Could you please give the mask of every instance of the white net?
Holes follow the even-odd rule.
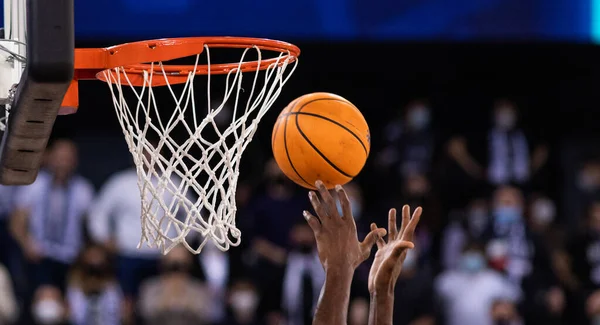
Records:
[[[140,245],[145,244],[162,249],[164,254],[180,243],[197,255],[208,241],[212,240],[222,251],[240,243],[241,234],[236,225],[236,201],[235,194],[242,154],[252,139],[263,116],[273,104],[298,63],[284,53],[279,54],[277,61],[264,70],[242,71],[242,65],[252,55],[261,63],[264,59],[260,49],[256,47],[244,49],[237,68],[222,76],[199,75],[195,73],[201,59],[210,67],[210,51],[206,45],[204,53],[195,57],[194,70],[188,74],[187,83],[152,88],[153,77],[169,75],[162,62],[153,63],[151,69],[143,74],[144,86],[135,88],[124,67],[103,71],[104,76],[110,88],[115,109],[129,149],[133,156],[137,171],[142,203],[142,228]],[[232,108],[230,123],[219,125],[217,116],[226,105]],[[220,104],[215,106],[215,99],[211,99],[211,92],[219,91]],[[220,77],[225,87],[212,87],[218,82]],[[202,87],[205,82],[206,90],[194,89],[194,85]],[[251,75],[251,80],[242,80],[247,75]],[[202,112],[207,102],[208,110]],[[196,97],[203,98],[196,102]]]

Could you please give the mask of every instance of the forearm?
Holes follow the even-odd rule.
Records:
[[[393,291],[383,290],[385,292],[377,291],[377,290],[373,293],[371,293],[370,300],[369,325],[393,325],[393,316],[394,298]]]
[[[313,322],[313,325],[347,325],[347,317],[350,295],[350,290],[354,271],[350,268],[341,268],[341,269],[326,270],[326,279],[319,298]]]

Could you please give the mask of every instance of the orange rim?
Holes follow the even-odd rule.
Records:
[[[268,39],[237,37],[193,37],[189,38],[175,38],[141,41],[123,44],[105,48],[75,49],[75,80],[97,79],[108,82],[102,72],[108,69],[123,67],[122,77],[127,76],[128,83],[134,86],[144,86],[144,72],[153,72],[152,86],[159,86],[169,84],[185,83],[188,79],[188,74],[193,71],[197,75],[220,74],[226,74],[235,69],[240,68],[241,72],[263,70],[274,64],[282,65],[286,62],[294,62],[300,54],[300,49],[294,45],[286,42]],[[241,49],[255,47],[262,50],[284,53],[278,57],[256,61],[203,65],[169,65],[147,64],[151,62],[167,61],[197,55],[203,53],[205,46],[209,48],[236,48]]]

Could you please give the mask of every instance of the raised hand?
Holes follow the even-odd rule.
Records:
[[[372,246],[386,233],[385,229],[372,228],[370,232],[361,243],[358,239],[356,226],[350,206],[350,202],[346,193],[340,185],[335,187],[340,203],[342,210],[342,215],[339,214],[335,200],[321,181],[317,181],[315,185],[317,187],[320,197],[313,191],[309,192],[309,198],[318,218],[307,211],[304,211],[304,216],[315,234],[319,256],[322,263],[326,271],[331,268],[342,268],[354,271],[354,269],[369,257]]]
[[[377,242],[378,249],[370,271],[369,278],[368,289],[371,294],[376,293],[392,294],[397,280],[401,272],[403,262],[406,256],[407,250],[413,248],[414,233],[422,213],[422,207],[416,208],[411,218],[409,205],[404,205],[402,211],[402,221],[400,231],[398,231],[396,221],[396,210],[392,208],[389,212],[388,223],[388,238],[387,243],[383,238],[379,238]],[[376,224],[371,224],[371,230],[377,229]]]
[[[346,325],[351,284],[354,271],[358,265],[368,258],[372,247],[376,241],[386,234],[385,229],[373,228],[362,243],[358,240],[356,226],[350,206],[350,202],[344,190],[338,185],[336,189],[342,209],[342,215],[338,212],[336,201],[325,187],[321,181],[317,181],[315,185],[318,190],[320,197],[313,190],[309,194],[309,199],[318,217],[313,216],[309,211],[304,211],[304,216],[315,234],[319,257],[327,275],[314,316],[313,325]]]

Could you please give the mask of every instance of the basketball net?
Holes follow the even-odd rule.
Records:
[[[196,56],[194,71],[190,72],[186,83],[177,87],[168,83],[168,75],[162,62],[152,63],[152,68],[143,72],[144,86],[134,87],[124,67],[107,70],[103,72],[109,86],[117,116],[136,167],[142,203],[141,225],[142,229],[139,247],[144,244],[162,249],[165,254],[178,244],[182,244],[193,253],[198,254],[210,239],[223,252],[240,243],[241,234],[236,225],[236,190],[242,154],[251,141],[261,119],[275,101],[298,64],[281,53],[276,62],[263,71],[259,69],[263,53],[256,47],[245,49],[237,67],[223,76],[226,80],[223,98],[217,106],[211,98],[211,73],[207,73],[207,112],[203,115],[195,102],[194,79],[205,77],[196,73],[200,55]],[[160,108],[153,86],[153,77],[160,74],[167,78],[166,86],[172,100],[172,107]],[[231,123],[225,127],[219,126],[215,119],[225,105],[232,106]],[[242,66],[249,52],[257,51],[258,63],[255,70],[243,72]],[[245,83],[242,89],[242,78],[247,75],[252,77],[251,90]],[[206,59],[210,68],[210,49],[205,45]],[[124,92],[132,92],[136,96],[127,98]],[[174,135],[176,128],[185,135]],[[149,139],[151,133],[158,139]],[[192,248],[191,242],[200,243]]]

